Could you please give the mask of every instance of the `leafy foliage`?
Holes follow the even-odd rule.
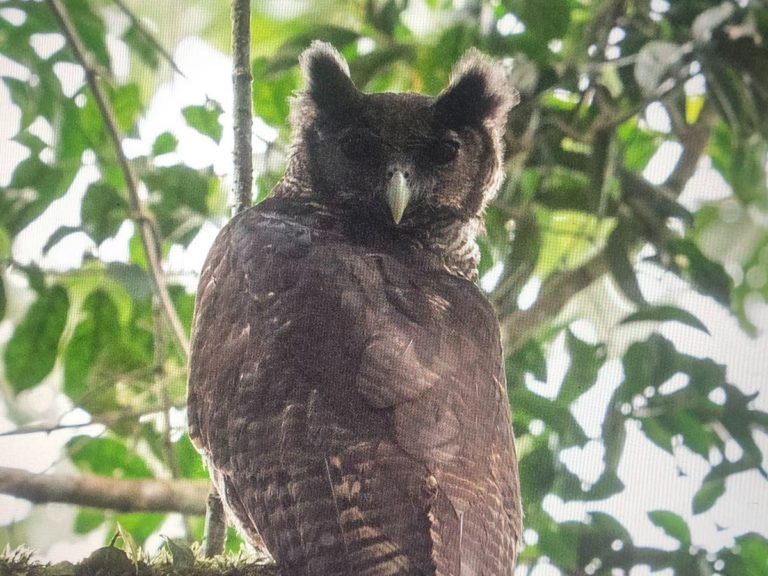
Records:
[[[701,0],[678,2],[472,0],[459,11],[443,0],[416,3],[398,0],[361,0],[347,3],[297,3],[298,13],[285,17],[276,1],[257,3],[253,17],[253,104],[256,115],[275,132],[258,129],[256,188],[261,200],[279,176],[287,153],[289,98],[300,86],[296,57],[315,37],[333,42],[348,58],[353,79],[367,90],[412,90],[434,94],[446,84],[453,64],[471,45],[506,61],[522,99],[508,119],[506,184],[487,214],[487,234],[480,239],[483,283],[499,313],[507,346],[507,382],[517,433],[526,521],[522,567],[548,565],[566,574],[606,574],[640,565],[687,574],[762,574],[768,571],[766,537],[730,525],[734,545],[714,550],[698,540],[690,517],[713,510],[740,473],[756,472],[765,491],[765,438],[768,416],[754,396],[720,361],[690,349],[679,334],[715,339],[719,328],[670,289],[661,297],[648,287],[649,274],[732,314],[746,334],[760,333],[752,310],[768,301],[768,252],[766,168],[768,138],[768,11],[764,1]],[[82,472],[117,478],[205,478],[206,472],[176,417],[185,404],[185,356],[173,339],[149,272],[150,260],[139,223],[149,221],[167,273],[207,227],[220,225],[227,216],[221,174],[184,156],[190,133],[207,144],[223,141],[226,105],[203,93],[164,112],[184,125],[147,131],[146,121],[172,69],[162,45],[172,52],[186,35],[198,35],[216,48],[228,45],[227,4],[189,0],[190,11],[171,3],[131,2],[138,19],[122,13],[108,0],[68,0],[64,2],[112,110],[139,184],[141,209],[136,208],[95,98],[47,2],[0,1],[0,40],[8,65],[0,73],[16,121],[12,143],[18,153],[0,194],[0,319],[11,331],[3,347],[3,387],[7,416],[23,429],[35,417],[18,408],[35,388],[47,386],[104,430],[101,436],[75,435],[65,445],[61,456]],[[669,509],[630,510],[677,544],[653,548],[636,545],[636,534],[600,505],[621,497],[630,481],[619,468],[634,452],[628,440],[637,431],[681,470],[688,458],[707,469],[684,514]],[[159,530],[166,517],[81,508],[72,529],[81,535],[100,528],[121,535],[126,553],[110,545],[85,562],[111,561],[133,572],[140,562],[133,551]],[[175,313],[189,331],[194,299],[184,275],[166,274]],[[708,196],[696,182],[696,169],[710,165],[727,192]],[[190,574],[188,547],[167,541],[168,562]],[[52,227],[40,223],[72,204],[77,217]],[[82,262],[62,270],[53,256],[75,251],[83,254]],[[44,233],[40,254],[21,257],[21,244]],[[6,556],[12,574],[46,573]],[[579,518],[560,517],[553,502],[579,505]],[[202,521],[186,518],[187,537],[201,539]],[[664,173],[658,163],[676,150],[680,156]],[[611,299],[605,310],[581,294]],[[625,346],[615,342],[619,333],[634,335]],[[188,18],[205,13],[208,29]],[[161,25],[173,17],[183,32]],[[238,540],[230,533],[228,550],[238,550]],[[110,247],[123,243],[117,258]]]

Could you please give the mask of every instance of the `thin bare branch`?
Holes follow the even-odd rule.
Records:
[[[604,252],[600,252],[580,267],[567,271],[554,274],[543,284],[538,297],[534,304],[528,309],[523,311],[519,310],[501,316],[500,321],[502,336],[506,352],[511,353],[533,335],[537,329],[547,321],[557,316],[572,297],[589,286],[596,280],[605,274],[609,269],[607,257]]]
[[[63,5],[61,0],[46,0],[59,23],[63,33],[76,58],[84,69],[86,80],[103,119],[106,130],[112,142],[119,165],[125,179],[132,219],[138,224],[142,244],[147,260],[154,291],[159,299],[178,346],[186,357],[189,353],[189,343],[183,326],[174,307],[167,289],[160,259],[159,243],[152,222],[151,216],[144,207],[138,192],[138,180],[122,147],[122,139],[112,110],[98,82],[98,76],[90,55],[82,42]]]
[[[232,7],[233,87],[234,91],[234,150],[233,154],[234,170],[233,184],[236,196],[235,213],[238,213],[252,205],[252,145],[251,141],[252,125],[251,92],[252,75],[250,65],[250,0],[232,0]]]
[[[111,0],[130,20],[133,26],[138,32],[144,36],[147,40],[155,49],[165,59],[175,72],[184,78],[187,78],[178,66],[170,54],[132,11],[128,7],[122,0]]]
[[[212,488],[208,496],[206,510],[205,526],[203,540],[203,547],[205,558],[211,558],[220,554],[224,547],[226,536],[226,522],[223,505],[221,499],[216,490]]]
[[[692,125],[684,124],[684,120],[679,124],[675,120],[675,115],[671,114],[674,130],[680,139],[682,146],[682,153],[680,159],[669,177],[665,183],[665,187],[670,188],[679,196],[690,178],[695,172],[699,161],[707,146],[717,116],[715,107],[710,97],[704,103],[697,119]]]
[[[123,512],[177,512],[193,515],[204,515],[209,482],[201,480],[163,480],[159,479],[137,480],[121,480],[91,475],[45,474],[37,474],[16,468],[0,467],[0,492],[37,503],[58,502],[104,509],[111,509]]]
[[[98,425],[100,424],[96,422],[87,422],[89,423],[66,424],[60,424],[52,425],[44,424],[30,425],[6,431],[0,432],[0,437],[17,436],[43,433],[48,434],[62,430],[67,430],[78,429]]]

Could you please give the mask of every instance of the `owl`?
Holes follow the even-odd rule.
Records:
[[[506,116],[516,97],[500,65],[471,50],[455,68],[450,84],[437,98],[411,93],[363,93],[351,81],[347,64],[333,46],[315,41],[300,58],[306,88],[291,101],[292,143],[285,175],[266,200],[234,217],[221,231],[211,249],[200,278],[193,329],[188,398],[189,434],[203,457],[230,519],[251,543],[266,546],[284,576],[436,575],[443,576],[511,576],[521,539],[521,508],[517,465],[498,324],[493,309],[476,285],[479,254],[475,236],[483,231],[483,211],[502,183],[502,140]]]

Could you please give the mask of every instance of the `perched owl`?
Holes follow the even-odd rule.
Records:
[[[316,42],[300,57],[306,88],[292,102],[293,141],[286,174],[267,200],[231,219],[215,241],[201,275],[193,332],[188,407],[190,437],[203,456],[230,518],[252,543],[264,543],[285,576],[382,575],[511,576],[521,537],[521,511],[517,467],[498,326],[493,310],[476,285],[479,252],[474,238],[483,228],[483,211],[502,181],[502,137],[507,112],[516,99],[500,67],[473,50],[458,64],[448,88],[436,98],[413,94],[364,94],[352,84],[346,62],[330,45]]]

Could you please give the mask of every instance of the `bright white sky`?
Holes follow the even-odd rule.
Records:
[[[586,509],[609,512],[629,527],[638,545],[674,546],[675,542],[650,523],[645,513],[657,509],[672,510],[690,521],[694,542],[713,551],[732,542],[732,536],[751,530],[768,534],[768,496],[765,482],[755,474],[743,474],[729,481],[727,494],[707,513],[693,519],[688,505],[708,468],[702,460],[681,447],[674,458],[649,443],[640,431],[630,426],[626,452],[618,472],[628,488],[618,496],[585,508],[578,504],[565,504],[550,496],[544,505],[557,521],[584,517]],[[178,135],[179,151],[167,160],[201,167],[211,165],[226,179],[230,171],[231,131],[231,83],[229,58],[196,39],[187,39],[180,44],[174,58],[189,79],[176,78],[157,92],[140,127],[140,139],[125,142],[127,152],[133,156],[148,152],[155,137],[166,130]],[[768,306],[756,303],[751,313],[763,330],[758,339],[750,339],[721,307],[694,292],[673,277],[648,266],[640,280],[645,294],[653,302],[676,304],[691,311],[708,326],[711,336],[677,324],[667,324],[660,330],[683,351],[699,356],[709,356],[728,366],[728,378],[747,392],[762,391],[755,404],[768,411],[764,374],[768,374]],[[616,326],[616,322],[631,310],[607,279],[575,300],[568,314],[585,311],[595,322],[578,322],[574,328],[583,339],[607,341],[610,359],[601,372],[599,383],[579,400],[573,410],[589,436],[598,439],[599,425],[609,395],[621,378],[620,356],[628,344],[651,331],[651,325]],[[50,234],[60,225],[79,225],[79,203],[88,184],[98,176],[94,168],[85,167],[65,196],[59,200],[13,244],[14,256],[20,262],[36,261],[49,268],[64,269],[79,266],[84,249],[94,249],[85,235],[71,235],[43,257],[40,250]],[[43,471],[59,463],[61,449],[71,434],[63,431],[48,435],[0,437],[0,465]],[[84,539],[64,536],[60,529],[52,533],[49,522],[36,522],[34,547],[48,550],[46,560],[78,559],[102,543],[104,535],[99,533]],[[206,93],[223,105],[224,140],[219,147],[187,127],[179,111],[181,106],[204,103]],[[19,116],[0,83],[0,187],[8,183],[14,166],[23,156],[24,149],[8,141],[18,129]],[[50,384],[21,394],[16,408],[28,419],[55,423],[70,407]],[[169,273],[188,275],[191,287],[218,229],[208,224],[187,250],[180,248],[172,250]],[[693,208],[703,201],[727,198],[731,192],[705,159],[680,200]],[[563,457],[564,464],[588,481],[596,478],[602,467],[602,449],[595,439],[583,449],[570,449]],[[555,396],[569,361],[561,338],[554,342],[549,353],[549,382],[528,382],[532,388],[547,397]],[[676,163],[680,149],[671,144],[661,148],[644,173],[652,181],[662,181]],[[99,255],[106,260],[126,260],[132,225],[126,223],[116,238],[99,246]],[[27,516],[32,506],[25,502],[0,495],[0,526]],[[10,315],[17,318],[29,302],[19,285],[11,293]],[[654,105],[648,109],[647,121],[653,128],[663,130],[669,119]],[[39,507],[34,514],[72,514],[70,506]],[[62,84],[73,91],[83,77],[73,68],[73,76],[62,77]],[[11,337],[11,321],[0,321],[0,347]],[[24,76],[24,71],[14,70],[0,54],[0,74]],[[257,123],[257,133],[262,139],[275,139],[274,131]],[[178,533],[178,519],[172,519],[162,531],[169,536]],[[37,129],[41,138],[50,140],[50,129],[41,122]],[[68,415],[64,422],[79,422],[85,416],[77,410]],[[16,426],[0,413],[0,432]],[[46,380],[52,385],[60,379],[59,368]],[[555,570],[537,569],[534,576],[547,576]],[[768,438],[760,436],[762,448],[768,453]],[[650,572],[638,567],[631,576],[640,576]],[[675,462],[685,474],[675,473]],[[257,151],[261,142],[253,138]],[[149,545],[160,545],[158,537]],[[691,91],[701,90],[694,82]],[[11,284],[18,281],[6,275]]]

